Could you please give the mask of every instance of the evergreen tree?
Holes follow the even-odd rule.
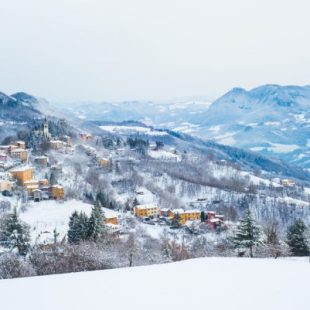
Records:
[[[20,255],[26,255],[30,248],[30,229],[28,225],[20,220],[18,216],[16,208],[14,208],[13,213],[9,215],[5,221],[4,221],[1,233],[1,237],[3,246],[11,249],[12,250],[17,249]]]
[[[78,243],[87,239],[88,237],[89,223],[89,219],[86,214],[82,212],[78,213],[77,211],[74,211],[70,218],[69,223],[68,238],[68,242],[71,243]]]
[[[308,230],[304,222],[300,219],[294,222],[288,229],[287,234],[287,242],[290,248],[292,253],[297,256],[306,256],[310,254],[309,244],[308,243],[307,238],[307,234]]]
[[[206,220],[206,215],[204,211],[202,211],[200,215],[201,222],[205,222]]]
[[[257,226],[250,210],[249,208],[246,215],[245,219],[240,220],[240,224],[238,225],[236,233],[233,239],[234,246],[237,248],[245,248],[249,249],[250,255],[250,257],[253,257],[253,248],[258,245],[261,244],[260,238],[261,234],[259,226]]]
[[[90,219],[89,217],[88,226],[88,237],[96,241],[97,240],[101,237],[102,237],[105,231],[105,225],[104,220],[105,220],[103,211],[99,203],[97,202],[96,202],[92,209]]]
[[[68,238],[68,242],[73,244],[74,243],[78,243],[81,239],[79,215],[77,211],[74,211],[70,217],[69,222]]]

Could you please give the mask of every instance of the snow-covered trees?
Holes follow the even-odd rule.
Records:
[[[28,225],[20,220],[18,216],[16,208],[14,208],[13,213],[8,215],[1,224],[0,231],[0,237],[1,243],[4,247],[9,248],[12,252],[12,250],[16,249],[20,255],[26,255],[30,247],[30,229]]]
[[[76,210],[71,216],[69,221],[68,240],[69,243],[78,243],[87,239],[89,231],[89,219],[86,214],[82,212],[78,213]]]
[[[249,208],[247,211],[246,217],[243,219],[241,219],[236,231],[235,235],[233,238],[233,242],[235,247],[239,249],[248,249],[249,251],[250,257],[253,257],[253,251],[254,247],[260,245],[261,243],[261,232],[259,227],[254,220],[251,212]]]
[[[97,240],[101,237],[102,237],[105,232],[105,226],[104,222],[105,220],[103,211],[99,203],[97,202],[96,202],[93,207],[91,213],[88,223],[88,238],[90,238],[96,241]]]
[[[306,256],[310,254],[310,250],[309,245],[307,238],[308,229],[307,228],[304,222],[300,219],[294,222],[288,229],[287,234],[287,242],[290,248],[293,255],[300,256]]]

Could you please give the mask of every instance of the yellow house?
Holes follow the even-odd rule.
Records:
[[[17,159],[18,159],[24,162],[25,161],[27,160],[27,151],[25,149],[21,148],[15,148],[17,149],[12,149],[11,152],[11,157]]]
[[[105,215],[105,224],[109,224],[118,225],[118,220],[117,216],[111,215]]]
[[[138,205],[134,207],[134,214],[138,217],[157,217],[159,214],[159,208],[157,205],[153,204],[144,204],[142,205]]]
[[[52,198],[57,199],[57,200],[60,199],[64,199],[64,187],[60,185],[55,185],[51,186],[51,194]]]
[[[7,191],[11,191],[13,187],[13,182],[11,182],[7,180],[0,180],[0,192]]]
[[[24,167],[20,168],[17,168],[10,171],[11,176],[15,179],[16,179],[19,185],[25,185],[23,184],[27,181],[31,181],[33,178],[33,168],[31,167]]]
[[[103,158],[99,158],[98,162],[100,166],[104,167],[108,166],[109,162],[109,159],[107,158],[101,157]]]
[[[180,224],[183,225],[188,221],[195,221],[200,220],[200,218],[201,212],[198,210],[188,210],[184,211],[183,209],[175,209],[169,211],[168,214],[169,217],[172,218],[178,217],[179,221]]]

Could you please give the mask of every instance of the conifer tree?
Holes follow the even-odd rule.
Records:
[[[308,229],[307,228],[304,222],[300,219],[294,222],[288,229],[287,234],[287,244],[288,244],[290,248],[292,253],[297,256],[306,256],[310,254],[309,244],[307,238]]]
[[[69,223],[68,238],[68,242],[71,243],[78,243],[87,239],[88,238],[89,220],[89,219],[86,214],[82,212],[78,213],[77,211],[74,211],[70,218]]]
[[[30,229],[28,225],[20,220],[18,216],[16,208],[14,208],[13,213],[8,216],[3,225],[1,235],[2,242],[4,247],[10,248],[12,250],[17,249],[20,255],[26,255],[30,248]]]
[[[79,220],[79,216],[77,211],[74,211],[70,217],[69,222],[68,238],[68,242],[74,244],[72,243],[77,243],[81,240],[80,225]]]
[[[260,239],[261,233],[259,226],[258,227],[253,217],[251,212],[249,208],[246,215],[245,219],[240,220],[240,224],[237,226],[237,230],[235,235],[233,239],[234,246],[237,248],[244,248],[249,249],[250,257],[253,257],[253,248],[261,243]]]
[[[103,211],[99,203],[97,202],[96,202],[93,207],[91,213],[88,223],[88,237],[96,241],[101,237],[102,237],[105,232],[105,225],[104,220],[105,220]]]

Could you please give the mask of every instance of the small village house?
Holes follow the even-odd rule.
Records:
[[[51,197],[54,199],[59,200],[64,199],[64,187],[60,185],[55,185],[51,186]]]
[[[13,178],[17,180],[18,185],[22,185],[23,186],[26,181],[30,181],[33,180],[33,168],[28,166],[23,167],[17,168],[11,170],[10,173]]]
[[[48,157],[46,156],[38,156],[34,158],[34,163],[39,166],[44,167],[46,167],[48,164]]]
[[[28,154],[26,150],[22,148],[15,148],[17,149],[12,149],[10,154],[12,158],[17,159],[23,162],[27,161],[27,156]]]
[[[142,217],[140,218],[147,217],[157,217],[159,214],[159,208],[157,205],[153,204],[144,204],[142,205],[138,205],[134,207],[134,214],[138,217]]]
[[[17,148],[26,149],[26,143],[23,141],[17,141],[12,144],[15,145]]]
[[[99,166],[104,167],[108,166],[109,164],[109,159],[104,157],[102,157],[98,159],[98,162]]]
[[[12,191],[13,186],[13,182],[6,180],[0,180],[0,192],[7,191]]]

